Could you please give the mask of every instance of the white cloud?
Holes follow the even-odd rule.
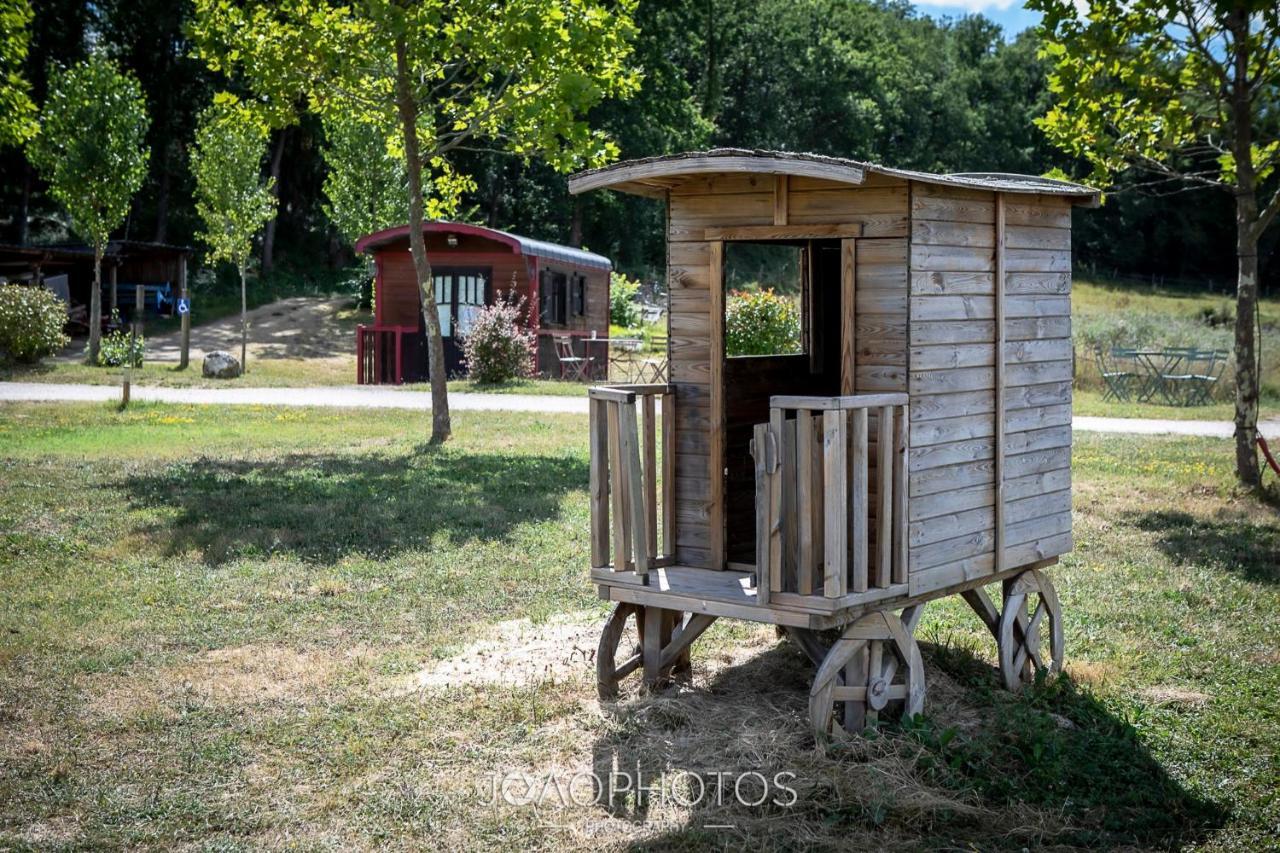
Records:
[[[1018,0],[929,0],[918,5],[947,8],[970,13],[978,13],[990,10],[1003,11],[1023,4]]]

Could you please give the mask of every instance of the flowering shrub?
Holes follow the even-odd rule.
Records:
[[[636,299],[640,286],[640,282],[621,273],[613,272],[610,278],[610,324],[627,328],[639,327],[641,320],[641,307]]]
[[[748,291],[730,291],[726,302],[725,323],[726,354],[730,356],[785,354],[799,353],[801,349],[801,329],[799,308],[795,300],[778,294],[771,289]]]
[[[145,339],[141,336],[135,336],[121,327],[118,314],[112,311],[113,324],[117,329],[102,337],[99,356],[99,365],[113,367],[128,366],[137,368],[142,366],[145,349]]]
[[[0,284],[0,358],[23,363],[34,363],[68,343],[69,339],[62,331],[67,318],[65,303],[45,287]]]
[[[519,324],[525,308],[525,299],[513,300],[498,293],[498,298],[493,305],[485,306],[475,316],[469,330],[462,338],[464,362],[471,380],[483,384],[495,384],[527,377],[530,373],[535,341],[534,335]]]

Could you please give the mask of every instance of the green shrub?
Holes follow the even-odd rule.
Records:
[[[495,304],[482,308],[476,315],[468,332],[462,339],[464,363],[472,380],[481,384],[496,384],[526,377],[530,374],[535,343],[534,335],[520,326],[520,318],[524,311],[524,300],[513,301],[499,294]]]
[[[796,301],[770,290],[731,291],[726,302],[725,323],[726,354],[730,356],[785,354],[801,352],[801,335],[800,314]]]
[[[142,367],[145,350],[145,339],[141,336],[135,336],[121,327],[102,337],[99,355],[99,364],[103,366],[119,367],[126,366],[138,368]],[[119,326],[118,314],[113,312],[113,325]]]
[[[43,287],[7,284],[0,286],[0,359],[26,363],[33,363],[65,346],[69,340],[63,330],[67,317],[65,303],[50,291]]]
[[[610,282],[610,324],[632,329],[641,323],[641,307],[636,298],[640,288],[640,281],[630,278],[619,272],[612,272]]]

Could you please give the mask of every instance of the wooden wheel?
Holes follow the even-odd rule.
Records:
[[[1037,670],[1043,669],[1054,675],[1062,671],[1064,643],[1060,604],[1049,577],[1035,570],[1029,570],[1006,582],[1004,586],[1004,603],[998,627],[997,640],[1001,676],[1006,688],[1013,692],[1034,680]]]
[[[619,682],[642,666],[643,626],[642,608],[630,603],[618,603],[610,614],[603,628],[596,656],[597,684],[599,698],[603,701],[617,699]]]
[[[843,728],[854,733],[878,722],[880,713],[891,708],[907,718],[922,711],[925,691],[923,666],[918,646],[909,629],[898,616],[888,611],[877,611],[866,614],[848,626],[827,653],[815,677],[810,696],[811,721],[816,733],[825,736],[833,732],[837,718],[837,704],[841,705]]]
[[[643,668],[643,684],[646,690],[658,690],[668,685],[673,675],[691,672],[690,646],[715,621],[715,617],[704,614],[690,614],[654,607],[644,607],[628,603],[618,603],[603,627],[596,658],[598,695],[603,702],[616,699],[620,682],[630,674]]]

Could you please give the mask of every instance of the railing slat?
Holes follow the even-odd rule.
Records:
[[[868,416],[865,407],[850,412],[852,424],[851,435],[851,502],[852,576],[850,582],[850,592],[866,592],[868,577]]]
[[[795,513],[798,522],[797,540],[798,556],[796,568],[797,592],[802,595],[811,595],[813,590],[814,546],[814,468],[813,461],[815,453],[812,415],[806,410],[797,411],[795,422],[796,451],[795,460],[795,476],[796,490]]]
[[[643,397],[643,431],[645,515],[647,523],[645,540],[648,560],[653,561],[659,556],[658,547],[657,462],[656,447],[656,415],[655,396],[646,393]]]
[[[770,538],[769,533],[771,525],[770,477],[767,466],[767,445],[769,430],[768,424],[756,424],[753,429],[753,440],[752,447],[755,476],[756,544],[756,579],[757,601],[761,606],[769,602],[770,553]]]
[[[590,464],[589,470],[591,527],[591,562],[593,568],[603,568],[609,564],[609,517],[608,418],[605,410],[609,403],[591,399],[589,406]]]
[[[823,485],[824,517],[824,595],[829,598],[842,597],[846,591],[847,548],[848,544],[846,454],[847,443],[846,412],[837,410],[823,412],[823,445],[824,481]]]
[[[877,434],[877,475],[878,479],[875,584],[876,588],[885,588],[891,584],[893,545],[893,503],[894,419],[894,409],[890,406],[880,407]]]
[[[769,499],[770,503],[769,552],[770,557],[768,577],[771,591],[783,592],[782,578],[783,570],[783,515],[784,509],[782,475],[785,469],[784,412],[780,409],[772,409],[770,416],[769,432],[771,439],[765,450],[773,457],[768,459],[770,479]]]
[[[908,583],[908,545],[907,524],[909,508],[908,501],[909,411],[909,406],[904,405],[900,407],[894,433],[894,467],[893,484],[895,509],[893,539],[895,556],[893,570],[893,583]]]
[[[609,469],[611,477],[610,488],[613,506],[613,531],[614,571],[625,571],[628,567],[630,550],[630,534],[626,503],[626,479],[621,448],[621,439],[619,427],[619,403],[611,401],[606,401],[608,435]]]
[[[621,463],[620,469],[623,473],[623,488],[626,493],[626,507],[631,525],[628,546],[634,543],[634,566],[636,574],[643,577],[647,575],[650,563],[647,547],[649,539],[647,530],[648,522],[645,506],[636,408],[633,404],[619,404],[619,415]],[[632,553],[631,547],[627,547],[626,552]]]
[[[674,498],[675,476],[675,395],[669,391],[662,396],[662,445],[663,449],[662,468],[662,545],[664,557],[675,557],[675,502]]]

